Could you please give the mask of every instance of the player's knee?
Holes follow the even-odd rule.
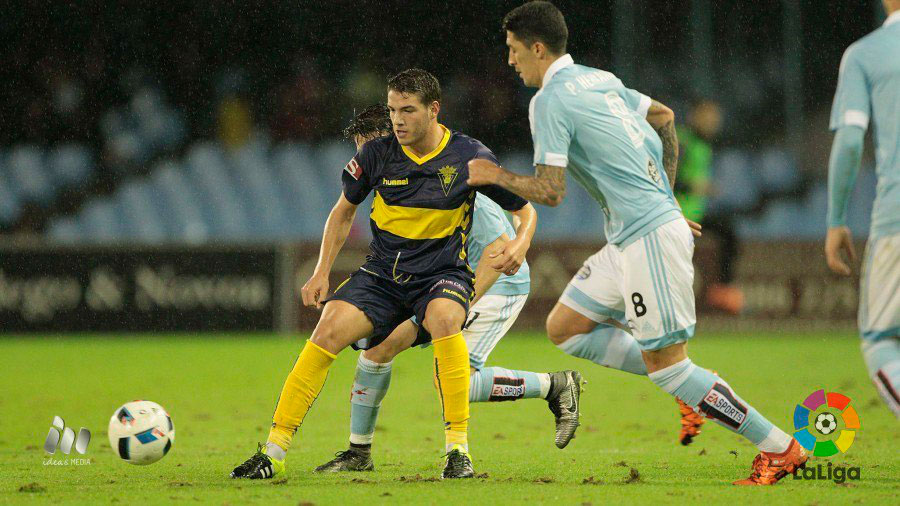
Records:
[[[555,308],[553,309],[547,317],[546,324],[546,328],[547,336],[554,345],[558,345],[566,341],[573,335],[567,325],[563,318],[561,318]]]
[[[687,358],[686,343],[676,343],[657,350],[646,350],[642,351],[642,356],[648,371],[653,372],[660,370],[675,364]]]
[[[387,346],[379,345],[377,347],[364,351],[363,355],[366,359],[379,364],[386,364],[392,361],[397,354],[397,351],[392,346],[388,345]]]
[[[364,357],[374,362],[383,364],[391,362],[395,357],[407,348],[401,340],[392,338],[393,335],[375,347],[365,351]]]
[[[345,347],[341,341],[343,335],[334,323],[320,321],[313,333],[310,339],[313,343],[323,348],[332,352],[335,350],[339,351]]]
[[[454,315],[450,314],[439,313],[437,314],[430,314],[426,316],[424,323],[425,327],[434,339],[448,336],[460,332],[463,322]]]

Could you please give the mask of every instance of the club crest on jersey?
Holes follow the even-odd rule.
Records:
[[[458,176],[457,168],[453,166],[448,165],[438,169],[438,176],[445,196],[449,196],[450,191],[454,183]]]
[[[345,167],[344,170],[350,174],[355,180],[359,180],[363,172],[362,167],[358,163],[355,158],[351,158],[351,159]]]

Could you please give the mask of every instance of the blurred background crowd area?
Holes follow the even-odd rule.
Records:
[[[339,0],[328,2],[25,2],[3,9],[0,97],[0,235],[42,237],[69,243],[317,240],[326,216],[340,192],[340,171],[355,150],[339,133],[357,110],[384,99],[386,78],[407,67],[422,67],[436,74],[443,86],[442,123],[484,141],[512,170],[531,170],[531,142],[526,109],[534,90],[525,88],[507,65],[501,17],[519,2],[375,2]],[[712,212],[737,217],[737,233],[744,238],[817,239],[824,234],[827,159],[831,141],[827,123],[841,56],[847,46],[879,25],[884,16],[878,0],[758,0],[754,2],[615,0],[558,1],[570,29],[569,48],[577,62],[614,71],[625,83],[673,107],[686,138],[695,139],[711,153],[711,176],[702,191]],[[542,208],[538,238],[595,242],[603,237],[601,210],[570,180],[571,194],[559,209]],[[854,232],[865,236],[875,183],[870,158],[866,158],[849,220]],[[367,212],[361,210],[353,236],[365,241]]]

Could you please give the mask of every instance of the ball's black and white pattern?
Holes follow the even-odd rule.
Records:
[[[815,427],[818,432],[824,435],[828,435],[834,432],[837,428],[837,424],[835,416],[831,413],[826,412],[818,414],[815,421]]]

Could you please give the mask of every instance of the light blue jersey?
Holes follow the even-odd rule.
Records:
[[[830,128],[836,130],[849,125],[867,129],[871,118],[875,128],[877,190],[872,215],[870,237],[876,238],[900,233],[900,12],[895,12],[885,22],[883,26],[853,44],[845,51],[840,68],[838,85],[831,113]],[[833,226],[841,223],[829,223]]]
[[[545,73],[542,87],[531,101],[529,113],[535,153],[534,164],[567,167],[572,176],[601,204],[606,217],[605,230],[607,241],[621,249],[665,223],[683,217],[670,189],[662,163],[662,142],[645,117],[651,103],[650,98],[624,86],[613,73],[575,64],[568,53],[554,62]]]
[[[472,227],[467,242],[469,263],[472,269],[476,270],[484,249],[505,233],[511,239],[516,237],[514,229],[500,206],[490,199],[479,193],[476,197]],[[526,261],[514,276],[508,276],[503,273],[484,295],[519,295],[528,294],[530,290],[530,271]]]

